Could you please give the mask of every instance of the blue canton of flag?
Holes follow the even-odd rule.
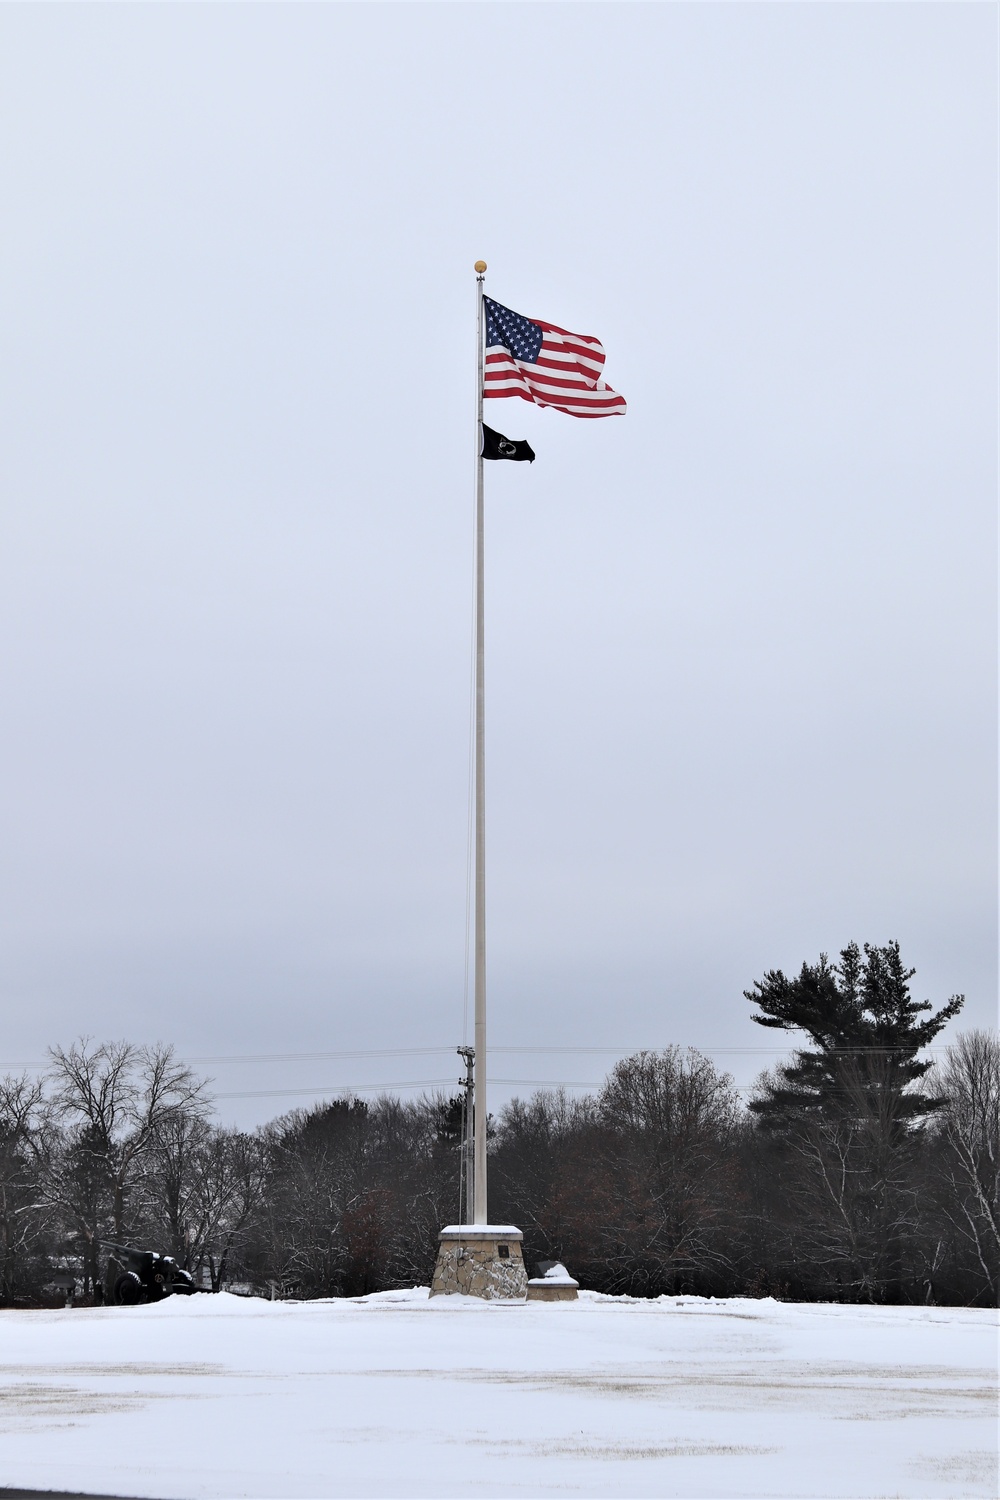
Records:
[[[488,298],[484,298],[486,314],[486,346],[505,347],[515,358],[533,364],[537,362],[543,342],[543,331],[540,325]]]

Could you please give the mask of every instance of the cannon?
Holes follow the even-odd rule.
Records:
[[[118,1273],[108,1287],[111,1302],[120,1306],[131,1306],[159,1301],[172,1294],[190,1295],[205,1289],[196,1286],[190,1273],[178,1265],[173,1257],[156,1252],[139,1250],[110,1242],[103,1242],[103,1246],[118,1269]]]

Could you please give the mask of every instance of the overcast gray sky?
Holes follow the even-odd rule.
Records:
[[[487,291],[517,311],[600,337],[628,416],[585,423],[517,401],[494,404],[495,425],[536,447],[536,464],[489,466],[487,557],[490,1027],[498,1048],[607,1047],[606,1054],[496,1054],[498,1078],[597,1081],[617,1052],[675,1042],[707,1048],[745,1084],[767,1059],[742,992],[758,976],[858,941],[900,939],[922,997],[969,996],[961,1025],[993,1025],[996,1009],[997,10],[992,5],[863,5],[4,6],[0,11],[3,500],[0,542],[1,1072],[78,1035],[172,1040],[187,1057],[440,1048],[438,1055],[205,1065],[221,1095],[454,1078],[462,1033],[471,571],[474,259],[488,260]],[[221,1099],[223,1118],[253,1122],[309,1096]]]

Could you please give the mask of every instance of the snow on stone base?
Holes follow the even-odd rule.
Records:
[[[446,1225],[439,1233],[439,1239],[460,1237],[465,1238],[491,1238],[501,1240],[516,1240],[520,1242],[523,1237],[519,1228],[509,1225],[473,1224]]]

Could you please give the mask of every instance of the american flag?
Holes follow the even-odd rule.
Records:
[[[575,334],[539,320],[530,320],[484,296],[486,321],[485,398],[519,397],[579,417],[599,417],[625,413],[627,402],[600,379],[605,357],[603,347],[595,337]]]

